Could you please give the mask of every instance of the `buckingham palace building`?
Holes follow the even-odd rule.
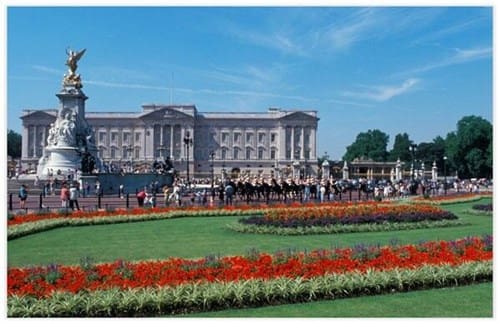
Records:
[[[128,168],[133,172],[147,172],[148,167],[155,161],[164,160],[168,157],[181,177],[187,174],[193,177],[208,177],[212,175],[244,174],[283,177],[317,177],[317,135],[318,119],[316,111],[271,108],[263,112],[198,112],[196,105],[162,105],[148,104],[142,106],[142,112],[85,112],[85,118],[93,130],[99,158],[105,163],[123,170]],[[48,132],[57,115],[57,108],[44,110],[24,110],[21,117],[23,126],[21,163],[24,169],[35,169],[47,143]]]

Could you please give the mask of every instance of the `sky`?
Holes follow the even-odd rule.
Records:
[[[58,108],[57,94],[65,71],[66,49],[87,49],[77,68],[83,80],[87,111],[121,111],[140,112],[144,103],[167,104],[195,104],[199,112],[224,111],[251,111],[266,112],[270,106],[289,110],[316,110],[319,118],[317,141],[318,157],[327,153],[331,159],[340,160],[360,132],[378,129],[389,135],[389,151],[397,134],[406,132],[415,143],[430,142],[435,138],[456,130],[456,124],[463,116],[476,115],[493,122],[493,7],[379,7],[155,7],[39,7],[6,7],[7,104],[7,127],[21,134],[21,113],[23,109],[39,109]]]

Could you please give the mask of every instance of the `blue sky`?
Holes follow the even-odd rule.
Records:
[[[372,129],[379,129],[390,136],[389,151],[396,134],[406,132],[416,143],[429,142],[456,129],[456,122],[466,115],[478,115],[492,122],[493,107],[492,32],[493,9],[488,7],[204,7],[7,7],[7,127],[21,133],[20,113],[25,108],[58,108],[58,101],[55,95],[60,89],[62,77],[65,72],[65,48],[88,48],[77,69],[83,79],[87,111],[140,111],[143,103],[169,104],[171,99],[174,104],[195,104],[199,111],[265,111],[270,107],[317,110],[320,120],[318,130],[318,156],[327,151],[331,159],[340,159],[357,134]]]

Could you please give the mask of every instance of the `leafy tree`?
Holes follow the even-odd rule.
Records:
[[[22,144],[22,136],[14,131],[12,130],[8,130],[7,139],[7,154],[13,158],[20,158],[21,156]]]
[[[388,156],[387,149],[387,145],[389,138],[389,136],[381,131],[376,129],[377,130],[368,130],[368,132],[358,134],[354,143],[353,143],[346,148],[346,152],[343,157],[343,160],[350,161],[354,160],[356,158],[362,158],[371,159],[375,161],[386,161]]]
[[[402,134],[397,134],[395,137],[393,148],[389,153],[389,155],[388,159],[392,161],[396,161],[398,158],[402,161],[407,161],[408,163],[411,159],[411,154],[409,150],[410,145],[413,141],[410,141],[409,136],[406,132]]]
[[[448,134],[446,140],[446,150],[451,166],[457,170],[460,177],[464,178],[477,177],[491,177],[492,173],[492,151],[493,129],[490,122],[478,116],[465,116],[457,124],[457,131]]]

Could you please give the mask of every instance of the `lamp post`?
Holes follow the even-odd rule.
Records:
[[[214,187],[214,162],[215,152],[211,150],[210,155],[212,163],[211,168],[211,190],[213,193]]]
[[[127,147],[127,151],[129,156],[128,156],[130,160],[130,173],[133,173],[133,154],[132,156],[133,151],[133,147],[130,143]]]
[[[163,159],[163,152],[165,151],[165,147],[163,145],[159,145],[161,146],[158,146],[158,150],[160,155],[159,157],[162,161]]]
[[[190,132],[188,131],[186,131],[185,136],[183,139],[184,144],[186,149],[186,162],[187,180],[187,184],[189,184],[189,147],[193,145],[193,140],[190,136]]]
[[[445,156],[443,157],[444,171],[444,193],[446,197],[447,193],[447,180],[446,176],[447,178],[446,164],[447,158],[448,160],[447,156]]]

